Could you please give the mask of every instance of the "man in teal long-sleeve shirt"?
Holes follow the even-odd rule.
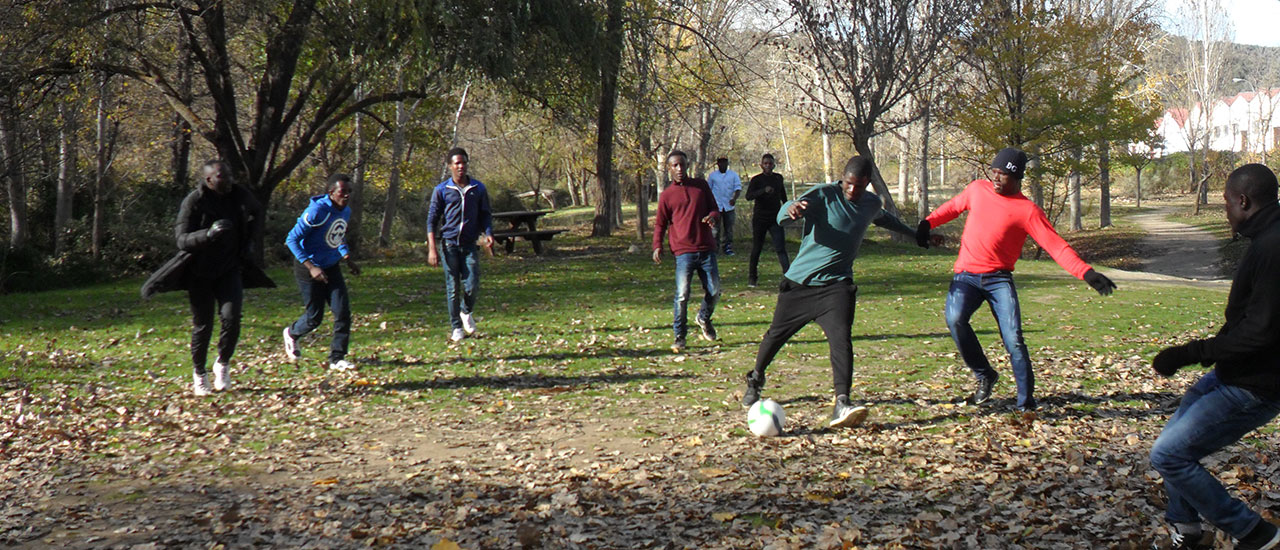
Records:
[[[851,328],[854,316],[857,288],[853,281],[852,266],[868,226],[871,223],[913,238],[916,232],[895,216],[884,210],[882,200],[873,193],[866,191],[873,169],[871,160],[856,155],[846,163],[841,183],[818,186],[796,199],[785,203],[777,218],[781,225],[803,217],[804,225],[800,249],[781,282],[773,320],[760,344],[754,370],[747,374],[743,405],[748,407],[759,400],[766,369],[782,346],[809,322],[816,321],[827,336],[836,398],[830,427],[849,427],[859,425],[868,416],[866,407],[853,405],[849,398],[852,370]]]

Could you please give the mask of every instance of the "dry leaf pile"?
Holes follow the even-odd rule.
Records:
[[[649,367],[619,368],[618,378],[675,371],[707,379],[696,406],[672,395],[656,380],[615,387],[600,383],[513,383],[438,407],[372,374],[312,375],[303,370],[285,376],[250,378],[232,392],[209,399],[191,398],[175,380],[157,380],[144,392],[101,384],[4,388],[0,396],[0,543],[37,548],[654,548],[1136,548],[1149,546],[1161,518],[1162,492],[1145,456],[1190,376],[1154,380],[1141,357],[1109,358],[1041,350],[1037,356],[1042,407],[1038,413],[1020,414],[1000,405],[976,409],[951,402],[958,389],[929,379],[906,381],[894,389],[861,396],[874,406],[869,425],[844,431],[823,428],[829,396],[771,394],[788,408],[789,430],[782,438],[758,439],[746,433],[735,375],[717,368],[689,369],[690,363],[712,364],[717,354],[656,358]],[[1209,460],[1209,467],[1251,504],[1274,513],[1280,505],[1280,437],[1271,429]],[[518,365],[493,366],[508,380],[521,380]],[[1104,373],[1112,382],[1098,389],[1084,382]]]

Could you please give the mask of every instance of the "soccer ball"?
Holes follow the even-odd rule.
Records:
[[[747,421],[749,429],[755,435],[762,437],[778,436],[785,430],[785,414],[781,405],[771,399],[759,400],[749,408]]]

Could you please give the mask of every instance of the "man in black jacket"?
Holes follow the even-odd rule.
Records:
[[[1226,216],[1233,231],[1252,240],[1236,271],[1225,311],[1225,323],[1214,337],[1164,349],[1153,360],[1153,369],[1165,377],[1171,376],[1181,367],[1195,363],[1216,366],[1185,393],[1180,405],[1151,448],[1151,465],[1163,476],[1168,501],[1165,514],[1174,548],[1212,548],[1212,542],[1200,522],[1202,518],[1237,539],[1235,549],[1254,550],[1280,548],[1280,534],[1276,526],[1262,519],[1243,502],[1236,499],[1199,463],[1201,459],[1236,441],[1280,415],[1280,207],[1277,203],[1277,179],[1272,171],[1262,164],[1248,164],[1233,171],[1227,179],[1224,193]]]
[[[762,172],[751,178],[745,198],[755,202],[752,218],[752,246],[749,258],[748,287],[756,287],[758,280],[758,265],[766,234],[771,237],[772,245],[780,264],[782,273],[789,269],[790,261],[786,250],[784,230],[777,222],[776,218],[782,204],[788,201],[782,176],[774,172],[775,160],[771,154],[767,153],[762,156],[760,164]]]
[[[170,276],[177,287],[188,291],[194,325],[190,346],[193,365],[193,393],[198,396],[208,395],[210,386],[205,367],[212,333],[215,305],[221,321],[212,389],[220,391],[229,388],[230,362],[239,338],[244,287],[249,286],[275,286],[254,262],[253,247],[263,226],[263,212],[260,202],[245,188],[235,184],[230,167],[222,160],[210,160],[202,166],[203,183],[183,200],[175,227],[175,236],[180,253],[188,253],[190,258],[174,269]]]

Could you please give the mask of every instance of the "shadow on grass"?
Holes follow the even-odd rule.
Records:
[[[995,399],[980,406],[963,405],[964,396],[932,399],[911,399],[905,398],[860,400],[871,407],[870,424],[878,431],[893,430],[905,427],[927,427],[979,417],[989,417],[1003,415],[1024,414],[1016,409],[1014,398]],[[1138,419],[1153,416],[1168,416],[1176,407],[1179,395],[1167,392],[1125,392],[1100,395],[1086,395],[1077,393],[1055,394],[1041,397],[1035,415],[1038,420],[1050,422],[1066,418],[1113,418]],[[880,423],[876,421],[876,406],[899,405],[923,405],[930,408],[949,404],[957,407],[942,415]],[[775,399],[784,406],[811,404],[816,406],[830,405],[832,399],[816,395],[807,395],[788,399]],[[824,425],[817,426],[803,426],[788,430],[785,435],[791,437],[825,433],[832,430]],[[1146,408],[1118,405],[1130,401],[1152,402],[1156,407]],[[1087,405],[1088,410],[1072,405]]]
[[[529,375],[494,376],[469,376],[427,380],[403,381],[362,388],[359,392],[366,392],[373,388],[375,392],[412,392],[443,389],[474,388],[478,387],[509,390],[532,389],[555,390],[550,393],[583,389],[588,386],[623,384],[649,380],[672,380],[694,378],[687,374],[604,374],[581,376],[549,376],[533,374]]]

